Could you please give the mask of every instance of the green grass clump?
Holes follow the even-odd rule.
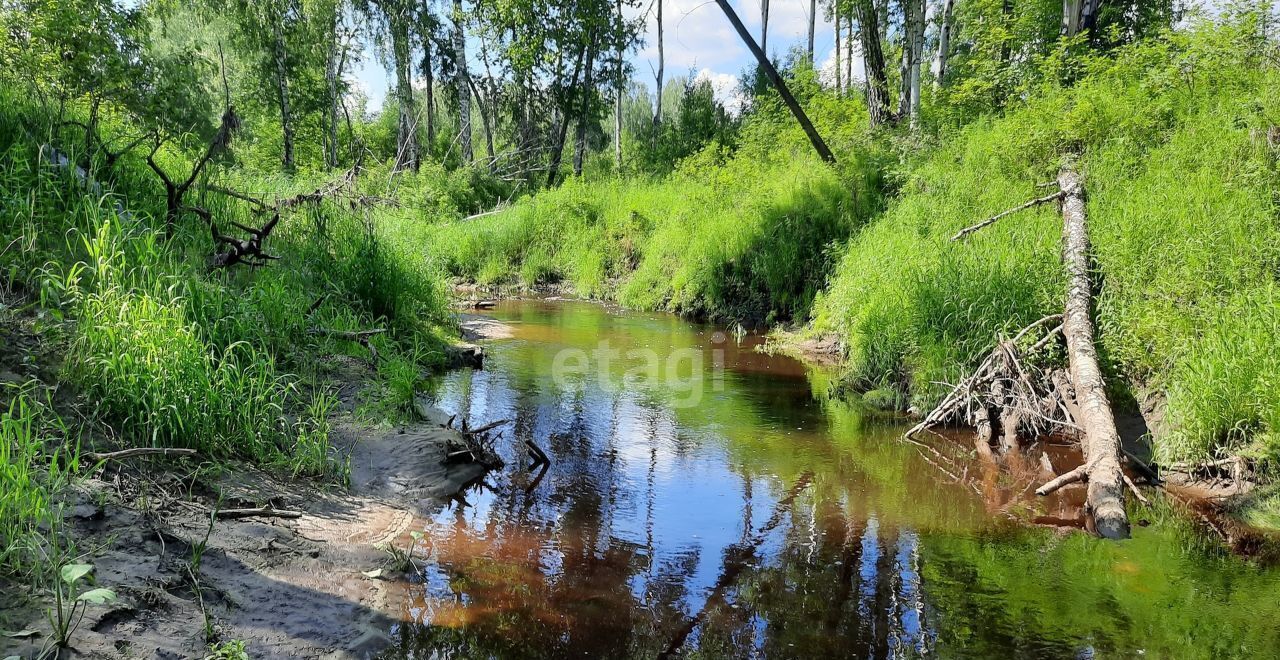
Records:
[[[463,223],[446,224],[428,233],[431,248],[452,275],[486,284],[517,283],[528,285],[567,282],[580,295],[614,299],[636,309],[667,309],[695,316],[761,322],[805,316],[832,263],[831,246],[844,240],[878,208],[883,152],[865,134],[865,114],[858,103],[815,96],[810,113],[846,155],[837,168],[818,161],[804,137],[781,108],[764,108],[746,124],[734,153],[714,145],[683,161],[675,173],[664,179],[575,180],[525,200],[506,212]]]
[[[1276,294],[1280,239],[1275,200],[1280,181],[1276,149],[1264,136],[1280,119],[1280,76],[1246,26],[1202,26],[1122,49],[1115,57],[1089,61],[1084,78],[1071,87],[1050,86],[1004,116],[975,122],[908,163],[903,189],[884,215],[851,240],[830,286],[815,306],[813,331],[841,334],[850,350],[848,382],[863,390],[890,385],[909,393],[916,406],[929,407],[988,351],[995,338],[1061,308],[1065,293],[1059,255],[1061,219],[1052,205],[1007,218],[958,244],[948,240],[957,230],[1043,193],[1035,184],[1053,180],[1063,159],[1073,154],[1085,176],[1098,291],[1097,312],[1102,355],[1113,383],[1167,392],[1166,427],[1156,438],[1156,456],[1163,461],[1200,459],[1241,450],[1275,459],[1280,418],[1280,363],[1274,349],[1280,339],[1280,314]]]
[[[409,201],[363,207],[338,198],[286,211],[266,250],[282,258],[263,268],[207,269],[208,260],[217,248],[207,227],[194,215],[181,219],[172,238],[164,237],[164,196],[156,178],[135,150],[110,166],[75,154],[83,135],[53,122],[47,111],[9,88],[0,88],[0,247],[0,270],[6,282],[32,295],[41,310],[65,322],[67,340],[60,376],[123,441],[133,445],[190,447],[215,460],[235,458],[271,465],[296,474],[324,475],[342,471],[343,463],[328,444],[329,416],[337,403],[323,388],[321,356],[344,352],[367,357],[367,348],[310,331],[386,329],[375,341],[380,356],[391,361],[422,360],[425,366],[441,363],[453,320],[441,273],[429,260],[419,238],[420,226],[468,212],[459,206],[485,204],[486,189],[469,187],[478,173],[431,171],[392,177],[383,164],[362,173],[350,194]],[[209,171],[218,183],[270,201],[316,189],[341,173],[263,176],[219,162]],[[227,234],[233,223],[258,227],[269,217],[246,202],[194,187],[187,202],[207,208]],[[87,162],[98,190],[41,156],[41,144],[52,144],[75,162]],[[157,160],[170,172],[186,172],[194,156],[171,144],[160,151]],[[132,129],[114,115],[101,126],[105,134]]]
[[[55,540],[62,514],[57,496],[79,467],[75,447],[49,449],[46,442],[60,424],[33,395],[31,386],[6,385],[0,388],[0,402],[6,402],[0,410],[0,573],[34,578],[37,569],[49,555],[48,541]]]

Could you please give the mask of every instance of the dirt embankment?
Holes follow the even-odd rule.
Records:
[[[80,561],[94,565],[97,584],[119,594],[114,604],[90,607],[63,657],[126,658],[203,658],[209,651],[206,620],[215,639],[246,641],[251,658],[368,658],[391,643],[390,632],[404,616],[403,587],[394,582],[407,569],[395,566],[388,548],[407,549],[414,541],[409,533],[485,471],[477,463],[445,463],[446,445],[461,438],[434,420],[387,428],[358,423],[345,416],[335,420],[334,446],[350,455],[351,487],[282,478],[248,466],[214,467],[192,459],[158,462],[143,458],[106,466],[93,477],[78,483],[68,498],[66,522]],[[0,656],[35,657],[47,641],[46,594],[40,593],[6,599],[0,607],[0,631],[35,630],[29,637],[0,637]],[[302,513],[298,518],[260,516],[210,521],[214,509],[261,508]],[[352,409],[364,376],[349,363],[337,379],[345,409]]]

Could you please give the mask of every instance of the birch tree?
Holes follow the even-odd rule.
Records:
[[[470,103],[471,95],[465,45],[465,17],[462,0],[453,0],[453,20],[454,26],[453,39],[455,63],[455,81],[458,98],[459,128],[460,133],[459,140],[463,161],[469,163],[475,160],[471,140],[472,134]]]
[[[934,67],[934,90],[941,89],[945,84],[945,79],[950,48],[950,41],[955,0],[944,0],[939,21],[938,41]]]

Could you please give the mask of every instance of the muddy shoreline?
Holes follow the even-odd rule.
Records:
[[[245,465],[231,465],[212,478],[198,460],[109,464],[99,473],[77,483],[66,502],[68,532],[84,562],[94,564],[97,584],[112,588],[119,598],[111,605],[90,607],[62,658],[200,658],[208,654],[207,621],[214,641],[241,640],[252,658],[369,658],[393,643],[392,631],[402,619],[404,565],[397,566],[388,547],[404,551],[417,542],[410,534],[416,523],[447,505],[450,498],[484,475],[485,469],[473,463],[445,463],[446,447],[461,437],[434,420],[391,426],[362,423],[345,414],[334,420],[333,445],[350,456],[350,487],[285,478]],[[8,598],[0,611],[2,629],[36,634],[0,638],[0,656],[37,657],[48,637],[44,593]],[[297,519],[260,516],[210,522],[212,510],[259,507],[301,512]],[[344,377],[336,380],[344,408],[352,411],[363,388],[358,364],[347,363]]]

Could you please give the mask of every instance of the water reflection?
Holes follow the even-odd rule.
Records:
[[[1226,619],[1239,601],[1256,595],[1275,616],[1275,573],[1179,543],[1191,533],[1173,521],[1155,525],[1125,545],[1105,544],[1014,525],[968,488],[941,479],[913,448],[896,440],[899,429],[870,422],[855,409],[814,395],[822,377],[787,359],[760,355],[747,343],[715,343],[712,329],[690,325],[669,316],[620,313],[585,303],[504,302],[493,315],[514,324],[514,338],[492,343],[485,371],[452,373],[438,385],[439,405],[478,424],[507,417],[516,421],[507,434],[536,441],[554,460],[544,475],[519,469],[529,462],[514,441],[499,442],[509,466],[423,526],[433,561],[425,576],[406,586],[404,620],[386,657],[915,657],[927,655],[1022,655],[1074,657],[1104,649],[1128,654],[1147,648],[1185,658],[1211,631],[1191,625],[1160,634],[1169,610],[1218,617],[1215,649],[1277,649],[1277,634],[1268,624]],[[663,388],[610,388],[591,377],[556,383],[549,370],[561,348],[593,348],[602,338],[628,347],[724,349],[724,386],[693,408],[672,407]],[[1127,596],[1130,580],[1171,580],[1190,586],[1230,583],[1218,591],[1184,597],[1146,587],[1154,602]]]

